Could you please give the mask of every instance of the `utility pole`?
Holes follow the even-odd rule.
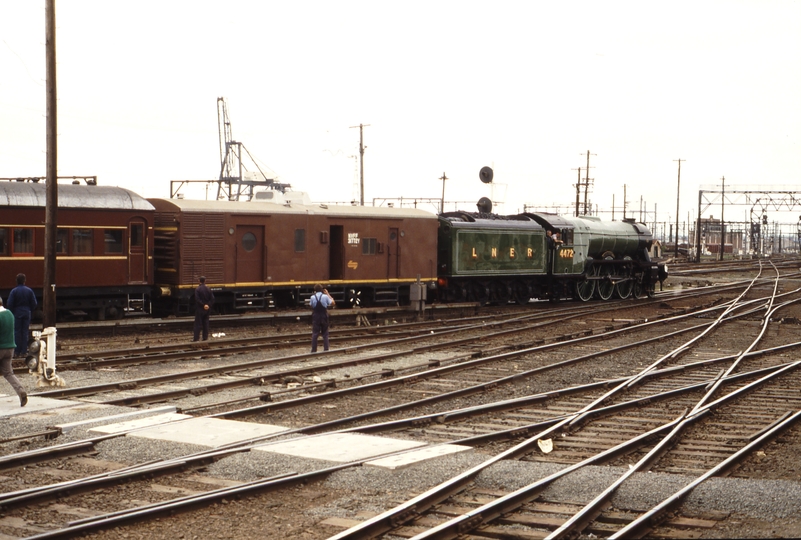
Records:
[[[643,217],[643,210],[644,204],[642,194],[640,198],[639,215],[639,222],[643,223],[644,222]]]
[[[720,261],[723,261],[724,257],[725,239],[724,211],[725,189],[725,175],[722,179],[721,204],[721,233],[720,256]]]
[[[364,151],[366,147],[363,144],[363,127],[368,127],[369,125],[360,124],[357,126],[351,126],[352,129],[358,127],[360,131],[360,145],[359,149],[360,155],[360,206],[364,206],[364,172],[363,161]]]
[[[580,167],[576,169],[570,169],[573,170],[578,170],[577,183],[575,184],[576,190],[575,214],[577,218],[580,214],[580,194],[581,180],[580,173],[581,169]]]
[[[626,210],[627,200],[626,189],[627,187],[625,183],[623,187],[624,188],[623,205],[623,218],[625,221],[626,217]]]
[[[57,165],[57,96],[56,87],[55,0],[46,0],[45,14],[46,18],[46,120],[46,196],[45,207],[44,264],[42,289],[43,305],[43,328],[55,327],[56,319],[56,249],[58,194]]]
[[[586,155],[587,157],[587,163],[586,168],[585,175],[584,206],[584,215],[589,215],[588,211],[592,209],[588,209],[588,202],[589,180],[590,180],[588,176],[590,167],[589,163],[590,157],[590,151],[588,150]],[[591,155],[596,155],[595,153]]]
[[[678,170],[677,193],[676,221],[676,240],[674,257],[678,259],[679,247],[678,233],[679,229],[679,203],[680,181],[680,167],[682,159],[674,160],[678,162]]]
[[[438,178],[442,181],[442,195],[440,213],[444,213],[445,193],[445,181],[449,179],[446,176],[446,175],[444,171],[442,177]]]

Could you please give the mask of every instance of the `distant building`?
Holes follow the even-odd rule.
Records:
[[[701,218],[700,223],[702,253],[719,254],[721,246],[721,220],[711,217],[707,218]],[[735,254],[740,254],[744,253],[744,247],[745,243],[743,230],[729,230],[729,224],[724,224],[725,229],[724,249],[724,253]]]

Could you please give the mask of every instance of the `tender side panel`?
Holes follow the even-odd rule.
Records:
[[[545,272],[546,249],[544,231],[469,230],[457,228],[453,246],[454,275],[482,275],[535,274]]]

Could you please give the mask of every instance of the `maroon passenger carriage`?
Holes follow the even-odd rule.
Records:
[[[96,185],[91,179],[86,185],[59,184],[56,250],[56,309],[58,315],[87,315],[95,319],[120,318],[128,311],[148,311],[153,282],[153,206],[143,198],[123,188]],[[0,185],[0,294],[5,299],[16,284],[15,277],[19,272],[27,275],[27,285],[34,290],[41,307],[44,266],[45,181],[2,181]]]
[[[436,280],[437,216],[421,210],[311,204],[306,197],[278,192],[263,192],[253,201],[242,202],[174,199],[148,199],[155,208],[155,286],[162,295],[154,299],[154,309],[178,315],[192,313],[192,295],[201,274],[215,293],[215,311],[229,313],[250,309],[301,306],[308,300],[316,283],[325,285],[340,306],[409,304],[410,287],[418,278],[431,288]],[[259,196],[270,197],[270,201],[260,200]]]

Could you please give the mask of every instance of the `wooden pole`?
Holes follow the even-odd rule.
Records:
[[[46,19],[46,120],[46,189],[44,251],[43,310],[43,328],[54,327],[56,322],[56,249],[58,194],[57,167],[57,103],[56,80],[56,49],[55,0],[46,0],[46,7],[45,11]]]

